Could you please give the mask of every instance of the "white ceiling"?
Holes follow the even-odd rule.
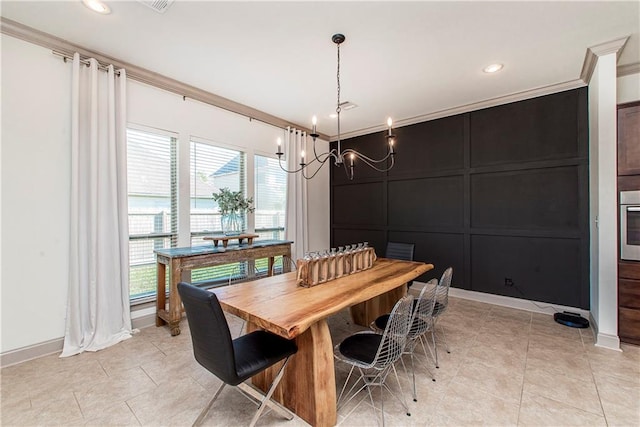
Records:
[[[341,48],[342,99],[358,104],[358,108],[342,113],[342,132],[352,132],[379,126],[390,116],[397,120],[405,120],[498,97],[579,80],[587,48],[622,37],[631,36],[620,56],[618,65],[640,64],[640,2],[329,2],[235,2],[175,1],[163,15],[136,1],[106,1],[113,12],[109,15],[95,14],[78,0],[58,2],[4,1],[0,3],[2,16],[99,52],[139,66],[307,127],[313,114],[319,115],[318,131],[331,135],[336,134],[335,121],[327,116],[336,109],[336,49],[330,37],[339,31],[347,36]],[[503,62],[504,70],[493,75],[483,73],[481,68],[493,62]]]

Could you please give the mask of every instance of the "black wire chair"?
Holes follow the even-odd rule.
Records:
[[[412,295],[407,295],[398,301],[392,311],[383,333],[379,334],[372,331],[364,331],[349,336],[334,348],[334,356],[339,360],[352,366],[338,398],[338,410],[351,400],[361,391],[366,389],[374,409],[376,408],[371,391],[371,387],[378,386],[381,390],[381,404],[380,408],[383,427],[384,425],[384,388],[403,405],[408,416],[410,415],[408,407],[405,401],[394,394],[386,384],[388,374],[393,371],[402,396],[401,386],[395,367],[395,363],[401,356],[407,342],[407,337],[412,319]],[[359,376],[345,395],[345,391],[353,373],[357,368]]]
[[[413,302],[413,320],[410,327],[407,338],[407,343],[402,355],[409,355],[411,364],[411,376],[413,387],[413,400],[417,401],[414,359],[415,351],[419,341],[427,358],[427,346],[429,349],[429,354],[433,357],[433,353],[428,345],[425,345],[426,337],[427,332],[433,331],[433,313],[436,300],[436,288],[438,283],[436,279],[432,279],[424,286],[419,295]],[[390,317],[389,313],[380,316],[370,324],[370,328],[379,333],[385,329]],[[433,381],[437,381],[426,364],[423,364]],[[406,373],[406,367],[403,360],[401,360]],[[435,347],[435,340],[433,344]]]
[[[439,368],[436,339],[435,336],[438,319],[447,311],[448,305],[448,296],[452,278],[453,270],[451,266],[444,271],[436,288],[436,299],[433,314],[434,324],[431,332],[434,345],[435,358],[436,368]],[[444,328],[440,328],[442,334],[444,347],[447,353],[451,353],[447,344]]]

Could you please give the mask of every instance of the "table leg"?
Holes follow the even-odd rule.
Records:
[[[312,426],[320,427],[327,426],[334,426],[337,421],[336,398],[336,389],[333,351],[331,338],[326,320],[322,319],[313,325],[295,339],[299,351],[290,360],[283,377],[273,396],[274,399],[280,402]],[[275,366],[261,374],[253,377],[253,383],[263,390],[267,390],[279,366]],[[248,331],[256,329],[255,325],[248,325]]]
[[[269,276],[273,276],[274,264],[275,260],[274,262],[275,257],[272,256],[268,258],[268,266],[267,275]]]
[[[253,259],[247,259],[247,276],[250,280],[255,278],[256,269],[255,264],[255,259],[251,258]]]
[[[361,326],[369,327],[370,323],[380,316],[391,312],[397,301],[407,293],[407,286],[404,284],[386,293],[350,307],[350,311],[353,322]]]
[[[167,323],[159,316],[160,310],[166,310],[166,282],[165,278],[166,272],[166,264],[158,262],[157,265],[157,287],[156,310],[156,326],[162,326]]]
[[[291,256],[291,248],[290,244],[287,248],[286,252],[283,256],[283,271],[286,272],[290,272],[291,270],[291,262],[293,259]]]
[[[171,262],[171,268],[169,298],[169,325],[172,337],[180,334],[180,328],[179,326],[182,314],[182,305],[180,297],[177,290],[177,284],[180,283],[182,270],[180,267],[179,260],[173,259]]]

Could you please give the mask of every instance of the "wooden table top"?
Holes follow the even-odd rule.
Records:
[[[223,309],[266,330],[288,339],[298,336],[315,323],[343,309],[365,301],[389,291],[410,281],[433,268],[433,264],[382,258],[378,258],[371,269],[360,272],[308,288],[297,285],[295,272],[283,274],[212,290],[217,295]]]

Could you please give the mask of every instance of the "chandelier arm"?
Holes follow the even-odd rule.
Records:
[[[395,161],[395,157],[393,156],[388,155],[384,160],[389,157],[391,157],[391,164],[386,168],[380,168],[378,167],[373,163],[368,160],[369,158],[365,156],[360,157],[357,152],[351,150],[357,157],[370,167],[375,170],[381,172],[386,172],[393,168]],[[380,163],[382,160],[377,162],[375,163]]]
[[[289,170],[282,166],[282,163],[280,159],[279,163],[280,169],[287,173],[296,173],[302,171],[303,168],[301,167],[297,169],[291,170]]]
[[[313,159],[308,163],[293,170],[286,169],[286,168],[282,166],[282,160],[283,159],[279,158],[279,165],[282,170],[287,173],[297,173],[302,171],[304,176],[304,169],[313,164],[316,162],[320,163],[318,169],[322,167],[327,161],[327,160],[332,157],[328,155],[329,153],[324,153],[327,154],[327,156],[322,160],[318,159]],[[316,171],[312,176],[314,176],[318,172]]]
[[[349,148],[343,151],[343,155],[348,154],[353,154],[364,161],[366,158],[367,164],[370,164],[375,163],[373,164],[381,163],[389,159],[389,157],[393,157],[393,153],[389,150],[384,158],[377,160],[371,158],[355,150]]]
[[[316,147],[316,142],[314,137],[313,142],[313,152],[316,160],[320,161],[324,161],[319,158],[319,157],[325,155],[330,156],[336,159],[337,159],[337,153],[336,149],[332,149],[327,152],[323,153],[320,154],[320,156],[317,154]]]
[[[304,178],[307,180],[313,179],[318,173],[322,168],[326,162],[326,160],[322,162],[321,163],[316,170],[311,176],[306,176],[303,170],[302,174],[303,178]]]

